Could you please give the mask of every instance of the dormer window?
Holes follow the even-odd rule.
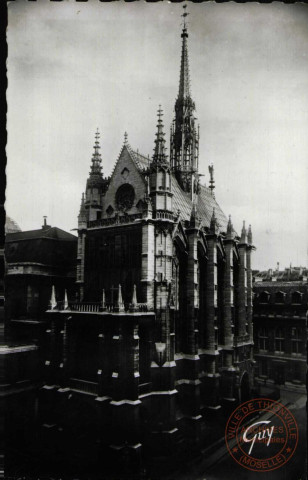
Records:
[[[302,298],[303,294],[301,293],[302,292],[296,291],[292,293],[292,304],[301,304],[302,302]]]
[[[270,294],[269,292],[265,291],[264,291],[260,293],[259,298],[259,303],[262,304],[267,304],[269,302]]]
[[[280,291],[275,294],[275,303],[278,304],[283,304],[285,303],[285,299],[286,293],[281,291]]]

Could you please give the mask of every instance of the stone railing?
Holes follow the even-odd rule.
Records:
[[[79,379],[73,378],[72,377],[69,381],[69,385],[71,389],[81,391],[87,393],[94,394],[98,395],[98,385],[97,383]]]
[[[116,313],[120,311],[123,311],[128,313],[133,312],[148,312],[148,307],[146,303],[140,303],[133,305],[125,302],[123,308],[119,309],[118,305],[113,303],[113,304],[106,302],[104,308],[101,302],[69,302],[66,308],[63,301],[61,302],[57,302],[57,306],[53,309],[56,311],[63,311],[82,312],[86,313],[90,312],[97,313],[101,312],[112,313]]]
[[[142,219],[142,213],[137,213],[139,214],[123,215],[117,215],[113,217],[109,218],[99,219],[91,221],[90,220],[87,224],[88,228],[102,227],[118,225],[132,223],[138,220]]]
[[[85,312],[98,312],[102,311],[102,307],[100,302],[89,302],[83,303],[85,302],[80,303],[76,302],[69,305],[69,306],[72,311]]]
[[[171,213],[163,211],[156,211],[156,219],[158,219],[174,221],[176,217],[175,216],[173,213]]]

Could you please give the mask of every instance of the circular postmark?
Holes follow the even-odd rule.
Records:
[[[225,441],[230,454],[236,462],[245,468],[254,471],[270,471],[282,467],[293,455],[296,449],[298,441],[298,429],[296,421],[292,413],[282,404],[276,401],[265,398],[259,398],[250,400],[240,405],[233,411],[228,420],[225,431]]]

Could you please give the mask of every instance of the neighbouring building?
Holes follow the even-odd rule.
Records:
[[[200,183],[199,160],[199,130],[195,117],[195,105],[190,92],[188,57],[188,30],[184,21],[179,87],[171,130],[169,158],[166,153],[162,111],[159,107],[153,158],[143,155],[129,145],[126,135],[111,177],[107,178],[103,175],[98,131],[96,135],[90,172],[82,198],[78,222],[77,282],[78,298],[62,291],[61,301],[51,295],[51,306],[48,312],[49,326],[46,330],[44,385],[40,397],[41,439],[46,452],[60,451],[66,467],[70,461],[80,472],[84,464],[87,472],[104,454],[104,473],[107,467],[123,471],[139,468],[141,462],[163,468],[198,450],[217,436],[219,419],[239,402],[250,398],[254,370],[253,347],[251,255],[254,249],[251,228],[243,226],[240,236],[234,231],[230,217],[226,218],[215,198],[214,170],[211,165],[209,187]]]
[[[308,268],[292,267],[279,272],[279,266],[275,270],[271,269],[264,272],[254,272],[254,282],[253,286],[254,296],[254,335],[256,367],[256,383],[269,386],[275,384],[281,387],[306,392],[306,372],[307,356],[306,352],[307,332],[308,286]]]
[[[6,232],[5,249],[6,272],[5,277],[5,306],[7,322],[7,335],[11,335],[14,340],[26,341],[38,339],[44,330],[45,318],[45,313],[49,306],[52,287],[55,286],[55,294],[57,298],[63,299],[65,288],[73,297],[75,290],[77,237],[56,227],[48,225],[45,216],[43,225],[41,229],[28,231],[15,231],[11,233],[12,227]],[[10,224],[17,225],[11,219]]]
[[[4,273],[5,277],[5,337],[0,349],[0,359],[3,371],[0,399],[5,415],[4,423],[5,433],[5,471],[12,476],[31,472],[38,467],[38,392],[42,384],[42,362],[44,358],[46,321],[46,315],[53,286],[55,294],[61,299],[66,289],[73,297],[75,286],[77,240],[75,236],[58,228],[47,225],[46,217],[42,229],[22,232],[15,222],[7,216],[5,229],[6,233],[4,253],[5,261]]]

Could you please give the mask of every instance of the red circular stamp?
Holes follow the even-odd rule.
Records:
[[[228,420],[225,432],[225,441],[230,454],[237,463],[247,469],[255,471],[270,471],[282,467],[293,455],[296,449],[298,441],[298,429],[296,421],[292,413],[282,404],[276,401],[265,398],[259,398],[250,400],[240,405],[233,411]]]

